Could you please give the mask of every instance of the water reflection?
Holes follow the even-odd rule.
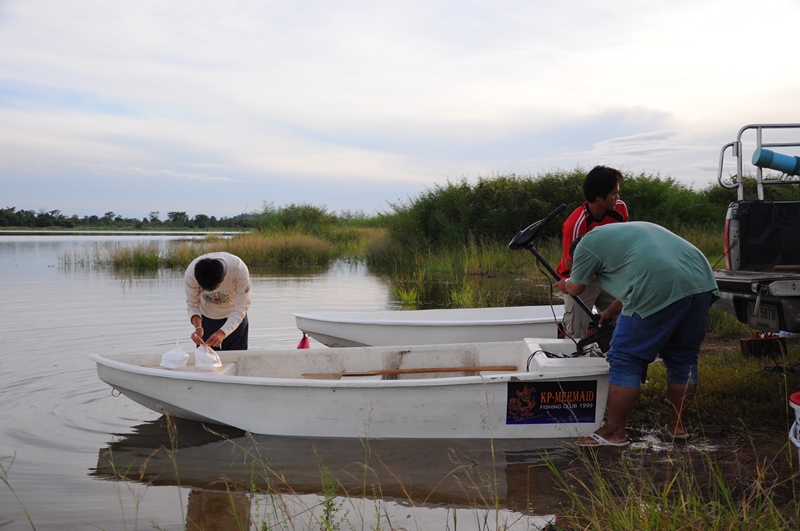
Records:
[[[186,511],[192,520],[207,522],[214,518],[236,518],[231,501],[238,512],[250,514],[254,498],[268,495],[281,497],[281,505],[289,506],[284,498],[312,494],[310,504],[324,494],[324,485],[335,478],[339,503],[360,499],[390,507],[439,508],[486,511],[495,508],[507,516],[530,522],[533,515],[550,515],[563,500],[544,462],[546,457],[557,462],[567,462],[573,454],[564,441],[395,440],[321,439],[251,435],[232,428],[162,417],[154,421],[138,424],[131,433],[120,435],[98,451],[97,467],[90,471],[90,476],[155,485],[171,485],[191,488]]]

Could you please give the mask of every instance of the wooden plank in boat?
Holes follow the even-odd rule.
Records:
[[[304,373],[302,377],[317,379],[336,379],[348,376],[363,376],[386,375],[415,374],[449,372],[469,372],[492,371],[517,371],[517,365],[503,365],[501,366],[479,366],[445,367],[415,368],[399,369],[389,369],[365,371],[349,371],[333,373]]]

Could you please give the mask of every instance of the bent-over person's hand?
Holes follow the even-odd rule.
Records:
[[[600,313],[599,320],[599,324],[601,327],[607,324],[610,324],[615,322],[622,309],[622,302],[616,299],[608,308]]]
[[[206,345],[213,348],[220,347],[222,343],[226,336],[222,330],[218,330],[210,336],[205,342]]]
[[[202,338],[204,331],[202,327],[196,327],[194,331],[190,337],[195,344],[199,346],[205,344]]]

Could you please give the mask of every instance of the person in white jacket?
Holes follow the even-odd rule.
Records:
[[[204,344],[217,350],[246,350],[248,346],[248,333],[249,325],[247,314],[251,302],[249,270],[246,265],[238,256],[225,252],[215,252],[202,255],[194,259],[187,268],[185,275],[185,288],[187,309],[191,324],[195,328],[191,336],[192,341],[198,345]]]

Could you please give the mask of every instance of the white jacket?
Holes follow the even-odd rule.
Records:
[[[238,256],[225,252],[212,252],[195,258],[188,267],[185,274],[185,283],[186,301],[189,318],[195,315],[204,316],[213,319],[227,319],[221,330],[225,333],[226,337],[237,328],[244,318],[251,304],[249,271],[246,265]],[[221,259],[226,263],[226,274],[220,286],[215,291],[206,291],[201,288],[194,276],[194,268],[196,263],[203,258]]]

